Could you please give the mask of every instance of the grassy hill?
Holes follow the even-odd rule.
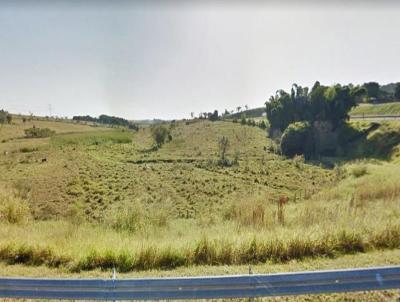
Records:
[[[52,268],[58,267],[71,272],[116,266],[119,271],[133,271],[207,265],[239,265],[271,261],[279,263],[316,257],[336,257],[340,255],[400,247],[400,180],[398,172],[398,152],[394,148],[391,161],[369,160],[343,162],[332,169],[326,169],[318,162],[306,162],[300,157],[288,159],[274,153],[273,143],[261,129],[230,122],[189,121],[164,124],[171,132],[172,140],[158,149],[154,149],[150,126],[134,132],[123,129],[112,129],[64,122],[40,121],[23,122],[15,117],[13,125],[5,125],[0,131],[0,260],[9,264],[43,265]],[[25,138],[23,130],[34,126],[51,128],[57,134],[47,138]],[[221,166],[218,161],[219,157],[218,140],[225,135],[229,141],[227,157],[237,163],[230,166]],[[373,139],[400,127],[395,123],[382,125],[368,135]]]
[[[396,102],[394,103],[375,104],[361,104],[353,109],[352,111],[351,109],[350,115],[400,115],[400,102]]]

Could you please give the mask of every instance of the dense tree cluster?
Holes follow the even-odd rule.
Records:
[[[74,116],[73,119],[75,121],[82,121],[91,122],[110,125],[122,126],[127,127],[134,130],[138,130],[138,126],[130,121],[123,118],[112,116],[104,115],[104,114],[97,117],[99,118],[88,116],[90,115],[82,116]]]
[[[360,101],[371,103],[382,103],[387,102],[400,101],[400,83],[392,83],[385,85],[381,85],[376,82],[366,82],[361,87],[365,89],[366,93],[364,98]]]
[[[279,132],[282,133],[280,145],[282,153],[288,156],[293,156],[297,154],[303,154],[308,158],[315,155],[328,154],[333,155],[336,151],[336,144],[340,130],[340,126],[344,124],[343,122],[348,119],[348,112],[357,104],[357,100],[365,95],[367,91],[366,87],[348,85],[344,86],[338,84],[331,86],[323,86],[317,81],[310,91],[307,87],[303,87],[293,84],[290,94],[280,89],[266,104],[266,111],[270,126],[271,133]]]
[[[207,119],[211,121],[215,121],[220,120],[220,116],[219,115],[218,110],[214,110],[214,112],[204,112],[199,114],[199,119]]]
[[[294,84],[290,93],[280,90],[266,103],[266,111],[269,122],[272,129],[278,129],[283,131],[287,128],[289,124],[300,121],[307,121],[311,123],[318,120],[330,121],[334,127],[335,127],[348,118],[348,113],[350,109],[356,105],[356,99],[365,93],[365,89],[359,87],[343,86],[338,84],[331,86],[324,86],[316,82],[310,92],[307,87],[302,87]]]

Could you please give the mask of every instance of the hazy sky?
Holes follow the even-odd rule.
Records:
[[[98,115],[104,113],[132,119],[153,118],[176,118],[189,117],[192,111],[196,113],[214,110],[233,109],[239,106],[259,107],[279,88],[289,89],[292,83],[311,86],[317,80],[324,84],[375,81],[384,83],[400,81],[400,6],[391,1],[376,1],[375,5],[360,1],[347,5],[350,1],[335,2],[322,6],[316,1],[291,2],[233,1],[197,2],[191,1],[149,2],[145,5],[132,1],[0,1],[0,106],[11,112],[49,115],[49,103],[53,114],[64,116],[83,114]]]

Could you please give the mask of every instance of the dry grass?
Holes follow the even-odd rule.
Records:
[[[377,161],[361,161],[345,164],[331,171],[316,165],[311,165],[300,158],[288,160],[265,150],[269,142],[262,130],[233,123],[203,121],[188,124],[178,123],[171,127],[172,139],[157,150],[153,150],[150,129],[142,129],[137,133],[103,130],[80,133],[58,134],[51,140],[36,140],[16,139],[1,144],[0,148],[12,150],[7,154],[0,155],[0,182],[14,188],[21,203],[29,203],[30,211],[19,212],[18,201],[11,204],[10,217],[23,217],[31,212],[36,221],[27,219],[25,223],[12,223],[13,219],[0,222],[0,258],[7,263],[22,263],[33,266],[40,265],[74,271],[99,269],[106,270],[115,265],[119,271],[134,271],[208,265],[242,265],[251,263],[284,262],[319,257],[327,257],[400,247],[399,223],[400,219],[399,190],[400,177],[397,163]],[[218,138],[222,136],[228,137],[230,144],[226,157],[232,159],[239,153],[238,166],[222,167],[216,163],[218,159]],[[67,124],[66,128],[80,126]]]
[[[0,222],[14,224],[21,224],[27,222],[31,217],[29,206],[29,204],[17,195],[12,192],[3,192],[6,190],[2,189],[0,192]]]

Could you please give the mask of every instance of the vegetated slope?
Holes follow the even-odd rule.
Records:
[[[350,115],[358,115],[356,116],[363,115],[400,115],[400,102],[393,102],[395,103],[373,104],[361,104],[354,108],[350,111]]]
[[[21,149],[14,145],[18,140],[1,143],[2,150],[11,150],[0,155],[1,182],[0,193],[0,260],[10,264],[20,263],[62,268],[73,271],[116,268],[120,271],[175,268],[181,266],[204,265],[232,265],[299,260],[309,257],[331,257],[351,253],[400,247],[400,184],[397,159],[398,150],[391,143],[393,161],[385,162],[374,159],[353,162],[330,170],[304,162],[301,158],[287,159],[269,151],[271,142],[263,130],[230,122],[212,122],[196,120],[163,125],[170,128],[172,139],[158,149],[154,148],[150,128],[134,132],[119,129],[59,134],[47,139],[28,139],[32,149]],[[390,123],[374,128],[361,143],[377,142],[388,133],[392,140],[397,126]],[[227,155],[233,161],[237,157],[238,165],[222,166],[218,163],[218,141],[223,136],[228,137],[230,144]],[[34,221],[28,213],[33,211]]]
[[[149,128],[142,129],[137,133],[104,129],[81,133],[57,134],[49,139],[20,139],[1,144],[1,151],[9,150],[8,155],[1,155],[2,183],[26,192],[34,214],[38,219],[60,217],[68,215],[70,209],[80,209],[89,220],[101,220],[116,208],[125,207],[127,203],[137,202],[149,211],[158,206],[166,207],[173,217],[192,218],[211,211],[218,211],[225,206],[227,202],[249,196],[262,196],[271,201],[276,199],[278,195],[285,194],[292,197],[299,191],[316,191],[330,179],[325,176],[330,173],[316,166],[306,165],[300,170],[294,163],[264,150],[270,144],[265,132],[257,128],[225,122],[216,122],[200,121],[195,123],[176,123],[170,126],[173,139],[158,150],[152,151],[153,142]],[[222,167],[217,164],[218,154],[218,139],[223,136],[228,137],[230,145],[227,156],[232,159],[237,156],[239,164],[231,167]],[[72,125],[65,124],[68,131]],[[25,151],[21,146],[30,146]]]

